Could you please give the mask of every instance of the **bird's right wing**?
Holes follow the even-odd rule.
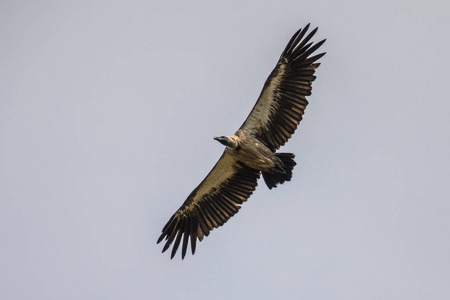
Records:
[[[166,240],[163,250],[164,253],[174,241],[171,258],[173,258],[183,238],[182,255],[183,259],[187,250],[189,238],[191,242],[191,250],[194,255],[197,237],[200,241],[205,237],[209,235],[210,231],[222,225],[235,214],[237,213],[242,203],[248,199],[257,186],[257,181],[260,175],[259,171],[248,167],[237,161],[225,150],[222,156],[207,176],[199,185],[188,197],[181,207],[177,210],[164,227],[158,241]]]

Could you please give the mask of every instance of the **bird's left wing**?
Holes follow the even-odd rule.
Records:
[[[294,132],[302,118],[305,109],[308,103],[305,97],[311,95],[312,83],[315,78],[314,74],[316,69],[320,64],[315,62],[326,53],[323,53],[311,56],[326,40],[322,40],[314,45],[310,40],[316,32],[317,28],[313,30],[306,36],[310,24],[296,32],[287,45],[280,58],[275,68],[269,76],[266,81],[262,91],[254,107],[240,129],[245,130],[266,144],[272,151],[276,151],[280,146],[284,145]]]
[[[257,185],[257,180],[260,175],[259,171],[248,167],[237,161],[225,150],[222,156],[207,176],[199,185],[188,197],[181,207],[177,210],[164,227],[160,236],[157,242],[160,243],[164,238],[166,241],[162,251],[165,252],[174,241],[171,258],[173,258],[182,240],[182,258],[184,258],[187,250],[189,238],[191,242],[191,248],[192,254],[194,254],[196,245],[197,237],[201,242],[204,237],[209,235],[210,231],[222,225],[238,212],[242,203],[248,199],[255,189]]]

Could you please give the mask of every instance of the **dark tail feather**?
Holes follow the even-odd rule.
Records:
[[[295,155],[292,153],[277,153],[274,155],[280,159],[282,163],[281,165],[277,165],[271,169],[267,172],[262,172],[263,177],[265,182],[269,189],[271,189],[277,186],[277,184],[281,184],[286,181],[290,181],[292,177],[292,171],[297,162],[294,161]]]

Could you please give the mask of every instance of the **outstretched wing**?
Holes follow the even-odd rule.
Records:
[[[325,39],[313,45],[310,40],[316,32],[317,28],[313,30],[305,37],[309,27],[309,23],[306,27],[296,32],[287,45],[280,58],[276,66],[266,81],[262,91],[255,105],[246,120],[240,128],[252,134],[266,144],[272,151],[276,151],[280,146],[284,145],[294,132],[301,120],[308,102],[305,98],[311,94],[311,86],[316,77],[314,76],[315,70],[320,64],[315,62],[326,53],[309,56],[325,42]]]
[[[171,256],[173,258],[182,240],[182,257],[184,259],[190,238],[191,243],[191,250],[193,255],[195,252],[197,237],[201,242],[204,237],[209,235],[210,231],[222,225],[238,212],[242,203],[248,199],[255,189],[257,185],[257,180],[260,175],[259,171],[245,166],[236,160],[225,150],[222,156],[207,176],[191,194],[165,225],[157,242],[160,243],[164,238],[166,242],[163,249],[164,253],[174,241]]]

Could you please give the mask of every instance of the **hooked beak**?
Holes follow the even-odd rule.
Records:
[[[226,145],[228,140],[225,136],[221,136],[219,137],[214,137],[214,140],[216,140],[220,142],[221,144]]]

